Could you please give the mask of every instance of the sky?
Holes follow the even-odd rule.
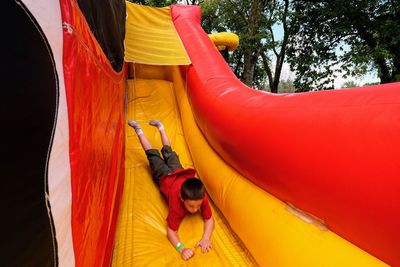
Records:
[[[361,86],[366,83],[376,82],[380,81],[378,77],[377,76],[377,72],[376,71],[374,72],[370,72],[365,75],[362,77],[358,77],[348,76],[347,78],[343,78],[343,75],[338,75],[338,76],[335,80],[334,85],[335,89],[342,88],[344,83],[350,81],[352,81]],[[281,79],[282,80],[288,80],[288,79],[292,80],[295,78],[295,74],[291,71],[289,65],[285,62],[282,68]],[[273,27],[274,36],[276,40],[282,40],[283,36],[283,29],[281,25],[280,25],[275,24]]]

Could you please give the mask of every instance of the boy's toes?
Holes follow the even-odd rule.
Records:
[[[157,127],[159,130],[163,130],[164,129],[163,124],[158,120],[154,120],[154,119],[150,121],[149,120],[149,124],[152,126],[153,126]]]
[[[129,120],[131,121],[128,121],[128,125],[134,128],[135,131],[138,136],[142,134],[143,134],[143,132],[141,128],[140,124],[133,120]]]
[[[140,127],[138,123],[134,120],[130,120],[129,122],[128,120],[128,124],[132,127],[135,128]]]
[[[154,120],[150,120],[149,123],[150,125],[158,127],[161,125],[161,122],[157,120],[153,119]]]

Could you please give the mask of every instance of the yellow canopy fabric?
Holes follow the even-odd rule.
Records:
[[[125,47],[125,61],[154,65],[189,65],[191,62],[182,43],[171,19],[169,7],[157,8],[139,5],[127,1],[126,4],[127,17],[126,24]]]

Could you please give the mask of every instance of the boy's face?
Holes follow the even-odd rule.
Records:
[[[184,207],[185,207],[188,212],[192,214],[198,212],[196,211],[200,210],[201,204],[202,206],[203,199],[197,200],[192,200],[186,199],[188,200],[183,200]]]

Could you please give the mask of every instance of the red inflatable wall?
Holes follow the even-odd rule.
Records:
[[[63,60],[69,119],[71,173],[72,177],[72,229],[76,266],[109,266],[111,258],[115,231],[123,185],[124,169],[124,129],[125,69],[119,73],[115,73],[89,28],[76,2],[72,0],[62,0],[61,4],[64,32],[64,43]]]
[[[188,70],[189,98],[198,124],[212,146],[226,161],[256,184],[285,202],[290,202],[299,208],[323,219],[331,230],[375,256],[394,266],[400,266],[400,196],[400,83],[349,89],[293,94],[271,94],[250,89],[241,83],[233,74],[200,25],[200,9],[196,7],[172,6],[172,15],[175,25],[193,64]]]

